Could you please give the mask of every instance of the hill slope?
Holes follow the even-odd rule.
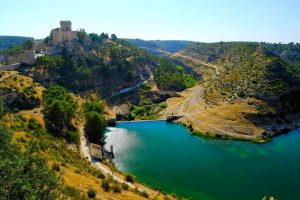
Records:
[[[125,40],[134,45],[149,51],[152,53],[159,55],[165,55],[163,54],[173,53],[179,51],[184,48],[193,43],[192,41],[176,40],[151,40],[131,39],[125,39]]]
[[[231,43],[221,43],[208,44],[204,43],[196,43],[170,56],[170,57],[190,66],[195,70],[203,74],[204,78],[204,82],[189,92],[182,93],[182,97],[169,100],[170,109],[167,113],[174,112],[179,109],[179,114],[186,115],[180,121],[189,125],[192,130],[212,135],[251,140],[265,140],[267,135],[284,132],[287,128],[291,129],[297,127],[299,110],[295,107],[293,102],[287,98],[282,98],[282,94],[289,95],[290,92],[299,90],[299,75],[298,66],[288,64],[278,56],[263,47],[257,43],[235,42]],[[263,123],[261,118],[265,119]]]
[[[0,49],[9,48],[7,47],[18,45],[23,43],[28,40],[32,40],[34,39],[30,37],[16,36],[0,36]]]

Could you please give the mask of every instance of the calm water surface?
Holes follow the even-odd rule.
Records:
[[[152,122],[132,122],[118,123],[115,128],[108,128],[106,143],[108,150],[110,145],[114,146],[115,157],[114,162],[119,170],[133,174],[141,181],[151,186],[160,188],[167,192],[173,192],[180,196],[187,197],[193,197],[193,199],[224,200],[249,200],[261,199],[265,195],[272,195],[281,200],[289,200],[300,199],[300,130],[293,131],[289,134],[278,137],[266,144],[254,144],[247,142],[225,140],[205,139],[190,135],[183,126],[163,121],[156,121]]]

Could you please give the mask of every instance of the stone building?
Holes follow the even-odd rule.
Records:
[[[60,28],[53,29],[51,32],[52,43],[53,45],[57,45],[62,43],[67,44],[77,39],[77,31],[72,31],[72,25],[71,21],[60,21]]]
[[[6,64],[10,65],[11,64],[19,63],[34,64],[35,62],[35,54],[34,50],[23,50],[20,54],[12,56],[8,56],[6,59]]]

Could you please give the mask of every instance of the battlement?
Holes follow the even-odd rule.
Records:
[[[71,27],[72,25],[71,21],[60,21],[60,27],[61,31],[72,31],[72,27]]]

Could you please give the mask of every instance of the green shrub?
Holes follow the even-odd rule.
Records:
[[[125,183],[122,183],[122,189],[127,190],[129,189],[129,185]]]
[[[108,192],[108,190],[109,192],[111,188],[110,183],[109,181],[104,179],[104,180],[101,181],[101,185],[104,191]]]
[[[52,169],[58,172],[60,171],[60,165],[58,163],[54,162],[53,164],[52,162]]]
[[[143,191],[139,194],[142,194],[140,195],[146,198],[149,198],[149,194],[147,192]]]
[[[64,187],[63,191],[64,195],[68,197],[72,197],[76,200],[76,199],[80,200],[78,199],[82,199],[79,191],[75,188],[71,186],[68,186],[68,185]]]
[[[127,182],[134,183],[135,179],[135,177],[134,176],[130,174],[126,174],[125,177],[125,179]]]
[[[67,131],[65,134],[64,138],[69,142],[71,142],[75,144],[79,144],[79,133],[76,131]]]
[[[112,187],[112,191],[115,193],[121,193],[122,189],[119,185],[120,184],[114,184]]]
[[[89,188],[88,192],[87,193],[89,198],[95,198],[96,196],[96,192],[93,188]]]

